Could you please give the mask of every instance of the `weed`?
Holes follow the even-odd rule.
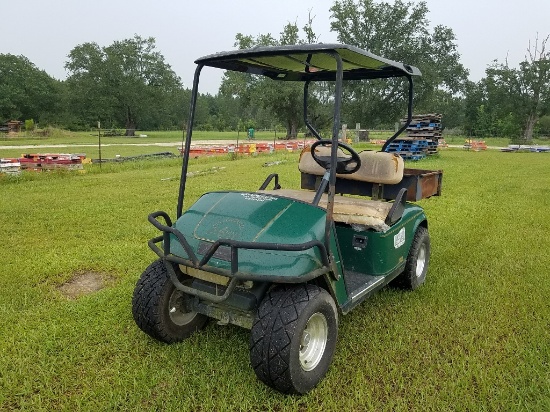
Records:
[[[2,242],[0,257],[0,319],[0,410],[9,410],[301,410],[386,410],[390,411],[550,410],[550,316],[548,270],[550,263],[550,225],[547,212],[550,206],[550,172],[547,153],[468,152],[448,149],[438,157],[407,165],[444,170],[442,196],[420,201],[428,216],[433,252],[426,284],[416,292],[408,293],[389,289],[381,292],[341,319],[335,361],[320,386],[304,397],[285,397],[258,383],[248,361],[248,331],[232,326],[222,327],[213,322],[204,330],[181,344],[165,345],[148,338],[132,322],[130,304],[133,288],[141,272],[155,257],[145,243],[158,233],[146,220],[148,214],[159,209],[175,215],[180,163],[178,159],[159,160],[86,167],[87,173],[41,173],[0,182],[0,235]],[[190,173],[225,168],[218,174],[197,173],[189,182],[185,208],[206,191],[222,189],[256,190],[269,173],[279,173],[284,188],[299,188],[296,152],[239,159],[207,158],[191,161]],[[112,281],[103,289],[69,301],[55,287],[69,281],[74,273],[108,273]],[[262,166],[267,162],[280,162],[267,169]]]

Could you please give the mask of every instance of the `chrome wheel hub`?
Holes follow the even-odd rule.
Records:
[[[299,361],[303,370],[310,371],[317,367],[321,360],[325,350],[328,338],[328,324],[324,315],[320,313],[315,313],[310,317],[302,334],[300,344]]]
[[[185,306],[183,301],[184,297],[184,293],[176,289],[172,293],[169,300],[168,308],[169,316],[172,322],[178,326],[182,326],[187,324],[193,320],[196,316],[198,312],[191,312],[185,310]]]
[[[416,277],[421,277],[424,271],[424,270],[426,263],[426,256],[427,258],[426,248],[425,244],[422,244],[418,253],[418,255],[416,261]]]

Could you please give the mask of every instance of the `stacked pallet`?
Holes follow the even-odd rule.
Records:
[[[17,159],[20,164],[21,170],[30,170],[37,171],[61,169],[70,170],[83,170],[83,159],[85,159],[85,154],[54,154],[48,153],[46,154],[24,154],[18,159]]]
[[[211,156],[231,154],[239,154],[248,155],[260,153],[272,153],[275,151],[284,151],[291,152],[301,150],[307,145],[311,145],[314,141],[291,141],[293,142],[275,143],[260,142],[256,143],[241,143],[237,145],[231,144],[222,146],[218,145],[201,145],[191,146],[189,150],[190,156],[195,158],[201,156]],[[184,150],[180,148],[180,153],[183,154]]]
[[[510,145],[506,148],[501,148],[502,153],[503,152],[519,152],[517,151],[526,152],[537,152],[535,153],[549,152],[550,154],[550,146],[530,145]]]
[[[410,137],[430,140],[437,143],[441,136],[441,126],[442,114],[421,114],[413,116],[411,122],[406,130],[407,130],[407,136]],[[402,121],[404,125],[405,120]]]
[[[10,158],[0,159],[0,172],[8,174],[17,174],[22,170],[39,171],[60,169],[69,170],[83,170],[83,161],[85,158],[85,154],[22,154],[20,158]]]
[[[395,139],[388,147],[385,151],[397,153],[406,160],[419,160],[424,158],[428,155],[437,154],[439,141],[441,137],[441,120],[442,116],[439,114],[421,114],[413,116],[411,122],[407,128],[405,137]],[[402,119],[400,123],[405,124],[406,119]]]
[[[426,157],[426,155],[428,148],[428,143],[425,139],[423,140],[411,139],[406,137],[395,139],[386,149],[386,151],[398,154],[402,157],[407,160],[420,160]]]
[[[476,151],[487,150],[487,146],[485,142],[486,141],[474,140],[468,139],[470,140],[466,140],[464,145],[463,146],[464,150],[469,150]]]
[[[6,158],[7,159],[2,158],[1,160],[0,158],[0,173],[11,174],[19,174],[20,172],[20,163],[18,159]]]

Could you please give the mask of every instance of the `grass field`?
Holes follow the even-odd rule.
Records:
[[[99,158],[98,136],[96,132],[71,132],[55,129],[50,137],[38,137],[26,136],[24,132],[18,137],[0,137],[0,158],[19,157],[23,153],[37,152],[49,153],[85,153],[87,157],[95,159]],[[101,137],[102,158],[111,158],[116,155],[129,156],[167,151],[179,153],[178,148],[182,144],[183,131],[146,131],[137,133],[148,137]],[[246,134],[234,132],[217,132],[193,131],[193,140],[219,140],[220,144],[240,142],[246,142]],[[284,136],[284,132],[264,131],[256,131],[256,140],[278,141]],[[508,138],[487,138],[485,140],[488,146],[506,147],[511,142]],[[389,138],[392,133],[388,131],[370,131],[370,138],[375,141]],[[447,143],[453,145],[463,145],[467,137],[462,136],[446,136]],[[532,144],[548,145],[548,140],[535,139]],[[20,147],[30,145],[43,147],[27,148]],[[152,146],[160,143],[170,146]],[[303,140],[303,133],[299,134],[299,140]],[[58,147],[63,146],[70,145],[70,147]]]
[[[0,158],[19,157],[23,153],[39,152],[44,153],[85,153],[88,158],[99,159],[99,140],[97,134],[86,132],[73,133],[58,130],[50,137],[29,137],[22,135],[14,138],[0,137]],[[101,137],[101,150],[102,158],[112,158],[117,155],[126,156],[163,152],[167,151],[178,154],[181,146],[183,133],[179,131],[169,132],[141,132],[148,137]],[[222,144],[241,142],[269,141],[282,142],[286,141],[278,139],[284,134],[279,130],[276,136],[274,131],[256,131],[256,140],[248,141],[245,133],[229,132],[215,132],[193,131],[193,142],[204,140],[217,141]],[[379,132],[372,132],[372,139],[382,139],[390,137],[388,133]],[[304,139],[303,134],[299,135],[300,142]]]
[[[181,344],[165,345],[150,339],[135,326],[131,314],[131,297],[135,283],[146,266],[156,258],[145,243],[158,232],[145,219],[150,212],[161,209],[175,215],[180,159],[148,161],[103,166],[88,165],[86,172],[26,174],[18,178],[0,177],[0,285],[0,410],[131,410],[194,411],[252,410],[279,411],[482,411],[550,411],[550,283],[547,276],[550,265],[550,154],[541,153],[468,152],[448,149],[439,156],[408,165],[412,167],[444,170],[442,197],[419,201],[427,212],[432,243],[432,259],[425,286],[412,293],[386,289],[341,319],[335,358],[326,378],[308,396],[290,397],[272,391],[257,380],[248,360],[248,330],[210,323],[207,328]],[[224,188],[255,190],[269,173],[279,173],[284,187],[299,187],[295,152],[231,161],[225,158],[192,160],[190,171],[219,171],[189,178],[186,206],[205,191]],[[77,274],[94,271],[106,280],[105,289],[70,300],[58,288]],[[277,166],[263,167],[264,162],[283,161]]]

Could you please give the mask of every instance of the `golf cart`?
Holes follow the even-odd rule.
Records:
[[[154,338],[169,343],[182,341],[204,326],[209,318],[251,329],[250,342],[250,360],[257,377],[267,385],[284,393],[306,393],[319,383],[326,373],[333,357],[337,337],[338,319],[389,282],[407,289],[415,289],[424,282],[430,257],[430,244],[427,219],[422,208],[409,202],[440,194],[442,172],[404,168],[403,158],[384,150],[407,126],[412,117],[413,77],[421,74],[417,68],[389,60],[352,46],[337,44],[316,44],[295,46],[263,47],[219,53],[198,59],[194,79],[175,222],[163,211],[150,214],[148,220],[162,233],[149,241],[149,247],[160,257],[144,271],[135,288],[132,303],[133,316],[139,328]],[[282,188],[277,174],[270,174],[256,192],[217,191],[206,193],[184,212],[184,198],[200,72],[205,66],[269,77],[275,81],[300,81],[304,83],[304,122],[317,141],[301,153],[298,168],[301,174],[301,189]],[[408,80],[408,122],[386,142],[381,151],[357,151],[338,140],[343,81],[400,77]],[[331,139],[325,140],[308,120],[308,88],[312,81],[335,82],[333,126]]]

